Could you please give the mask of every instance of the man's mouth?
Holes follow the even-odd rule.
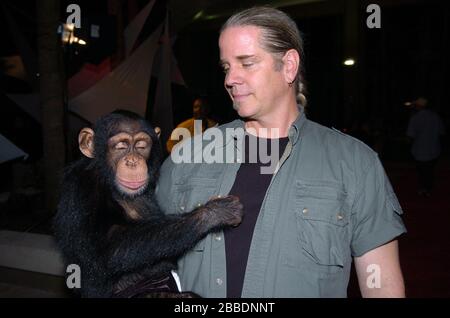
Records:
[[[251,94],[232,94],[233,101],[238,102],[242,101],[243,100]]]

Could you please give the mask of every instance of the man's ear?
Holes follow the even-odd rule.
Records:
[[[83,128],[80,132],[78,137],[79,147],[80,151],[87,157],[90,158],[94,158],[94,135],[95,135],[94,131],[90,128]]]
[[[284,72],[285,78],[287,82],[287,83],[291,83],[295,81],[299,67],[300,67],[300,57],[298,52],[294,49],[289,49],[285,54],[283,58]]]
[[[159,127],[155,127],[155,130],[154,128],[156,135],[157,133],[157,137],[160,138],[161,133],[161,129]]]

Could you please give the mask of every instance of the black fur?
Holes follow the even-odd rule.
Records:
[[[95,159],[82,158],[65,169],[60,200],[57,213],[53,221],[55,237],[67,264],[78,264],[81,269],[81,296],[86,297],[111,297],[115,288],[122,282],[136,275],[145,279],[158,278],[176,268],[176,260],[210,232],[218,230],[228,225],[236,225],[240,223],[242,215],[242,206],[235,197],[220,198],[209,201],[204,205],[186,214],[165,215],[160,209],[154,196],[154,191],[160,166],[161,154],[159,141],[152,127],[139,116],[125,112],[115,112],[102,118],[95,124],[94,131]],[[114,184],[114,173],[107,162],[107,140],[116,133],[115,128],[119,122],[139,121],[142,129],[150,135],[153,141],[153,146],[147,162],[150,181],[144,193],[132,198],[122,194],[120,198],[133,205],[141,216],[138,221],[125,216],[124,208],[116,200],[118,194]]]

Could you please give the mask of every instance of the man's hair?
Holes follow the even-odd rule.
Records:
[[[305,94],[306,90],[302,75],[303,55],[303,40],[295,22],[285,13],[277,9],[266,6],[256,6],[237,13],[230,17],[221,28],[220,34],[228,27],[241,26],[255,26],[261,29],[261,43],[262,48],[271,53],[278,63],[282,63],[282,58],[287,51],[294,48],[298,53],[300,57],[300,63],[294,83],[296,90],[297,102],[306,107],[307,102]]]

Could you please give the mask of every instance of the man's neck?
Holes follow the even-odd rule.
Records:
[[[280,138],[288,136],[289,129],[300,113],[300,111],[296,104],[292,104],[288,107],[279,109],[276,114],[270,114],[257,119],[247,119],[245,123],[245,128],[248,133],[262,138]]]

